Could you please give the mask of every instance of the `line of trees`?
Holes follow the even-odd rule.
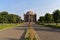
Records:
[[[48,13],[45,14],[45,16],[40,16],[38,20],[39,23],[56,23],[57,26],[57,23],[60,23],[60,10],[56,9],[58,10],[55,10],[52,14]]]
[[[0,23],[21,23],[22,20],[20,16],[13,14],[9,14],[8,12],[4,11],[2,12],[0,12]]]

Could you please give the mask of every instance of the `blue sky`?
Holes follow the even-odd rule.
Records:
[[[10,13],[16,14],[22,17],[23,20],[23,14],[30,10],[36,13],[37,14],[37,18],[38,20],[39,16],[41,16],[45,15],[46,12],[48,12],[52,14],[53,11],[57,9],[60,9],[60,0],[0,0],[0,13],[2,11],[6,11]]]

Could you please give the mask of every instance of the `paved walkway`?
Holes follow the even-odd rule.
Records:
[[[27,26],[27,24],[24,24],[24,25],[12,28],[1,31],[0,32],[0,40],[22,40],[23,34],[25,34],[25,30],[27,29],[23,28],[23,29],[21,28]]]
[[[60,29],[56,29],[52,28],[39,25],[35,24],[33,24],[33,26],[40,38],[40,40],[60,40]]]
[[[28,26],[29,25],[25,24],[24,25],[12,28],[1,31],[0,32],[0,40],[23,40],[24,39],[24,35],[25,35],[27,28],[28,30]],[[32,24],[34,29],[35,29],[40,39],[41,40],[60,40],[60,29],[55,29],[43,26],[35,24]]]

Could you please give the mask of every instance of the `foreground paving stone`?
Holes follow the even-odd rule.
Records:
[[[39,36],[40,40],[60,40],[60,29],[56,29],[48,27],[43,26],[41,25],[33,24],[33,26]]]
[[[28,27],[27,25],[29,24],[24,24],[24,26],[21,26],[13,28],[8,29],[1,31],[0,32],[0,40],[23,40],[23,37],[25,35],[25,30],[29,28]],[[56,29],[51,28],[39,25],[35,24],[32,24],[33,27],[37,33],[38,37],[39,35],[40,40],[60,40],[60,29],[56,31]],[[24,34],[24,35],[23,35],[23,34]]]
[[[0,31],[0,40],[19,40],[20,38],[24,32],[24,30],[19,30],[15,29],[20,27],[14,27],[16,28],[5,29],[7,30]]]
[[[60,32],[55,32],[43,31],[36,31],[39,36],[41,40],[60,40]]]

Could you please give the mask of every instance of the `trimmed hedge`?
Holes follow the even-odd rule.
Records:
[[[30,36],[31,38],[30,30],[32,29],[28,29],[25,36],[25,40],[31,40],[31,39]],[[34,35],[35,33],[33,40],[39,40],[37,36],[38,36],[36,32],[33,30],[31,31],[34,31]]]

